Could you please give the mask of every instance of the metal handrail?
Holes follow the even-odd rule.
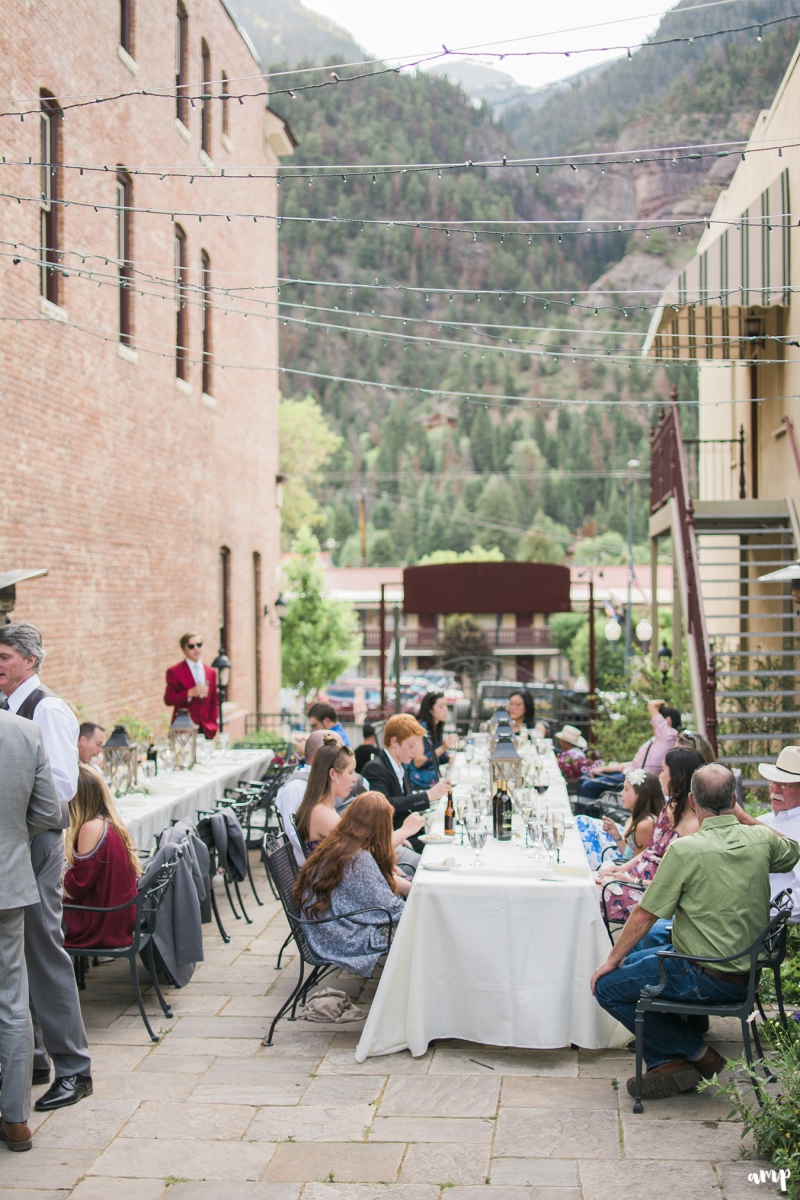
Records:
[[[709,635],[701,601],[699,557],[694,522],[694,506],[689,494],[684,447],[677,404],[677,389],[673,387],[668,408],[664,412],[651,440],[650,510],[654,512],[671,498],[675,499],[683,553],[686,593],[683,598],[688,633],[693,636],[695,657],[700,685],[700,703],[702,710],[697,716],[715,753],[717,749],[716,676]]]

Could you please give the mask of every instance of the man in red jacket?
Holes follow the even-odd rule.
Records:
[[[207,739],[213,739],[218,731],[218,705],[216,671],[201,662],[202,640],[199,634],[186,633],[180,640],[180,645],[185,657],[182,661],[169,668],[166,674],[165,704],[174,708],[173,721],[179,709],[188,708],[190,717]]]

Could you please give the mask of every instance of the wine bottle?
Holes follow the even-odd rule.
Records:
[[[157,775],[158,763],[157,752],[155,746],[151,743],[148,747],[146,755],[147,762],[153,762],[153,775]]]
[[[507,790],[507,782],[499,779],[496,791],[492,800],[493,835],[496,840],[511,840],[511,818],[512,806]]]
[[[447,799],[447,803],[444,816],[444,834],[447,836],[455,836],[455,812],[454,808],[452,786],[448,786]]]

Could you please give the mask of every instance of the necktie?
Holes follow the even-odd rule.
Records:
[[[7,698],[3,697],[2,701],[0,701],[0,710],[10,710],[9,702]]]

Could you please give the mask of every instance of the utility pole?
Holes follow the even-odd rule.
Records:
[[[360,553],[360,566],[365,568],[367,555],[366,538],[366,520],[364,496],[362,491],[358,497],[359,523]]]
[[[628,511],[628,578],[625,632],[625,665],[626,679],[630,681],[632,652],[632,588],[634,576],[633,563],[634,482],[635,472],[640,465],[640,461],[632,458],[627,463],[629,500]]]
[[[401,709],[401,684],[400,680],[401,668],[400,637],[400,614],[399,605],[395,602],[394,611],[394,662],[395,684],[395,713],[400,713]]]
[[[385,592],[386,584],[382,583],[380,589],[379,622],[380,629],[379,648],[380,701],[380,709],[381,719],[385,719],[386,687],[386,649]]]
[[[594,572],[590,569],[589,582],[589,702],[590,724],[589,732],[590,741],[594,741],[595,706],[596,678],[596,651],[595,628],[594,589]]]

